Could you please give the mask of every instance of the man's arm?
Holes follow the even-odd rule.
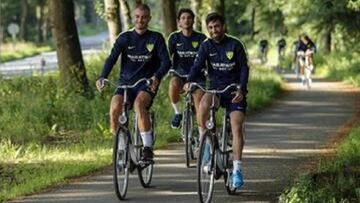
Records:
[[[245,46],[241,43],[240,43],[238,47],[236,55],[237,55],[240,69],[240,80],[241,90],[245,95],[247,92],[247,87],[249,75],[249,70],[247,54]]]
[[[194,82],[198,76],[199,76],[201,72],[203,67],[205,67],[205,63],[207,58],[207,54],[205,45],[203,42],[200,46],[199,50],[197,54],[193,65],[190,69],[190,71],[189,75],[187,79],[188,82]]]
[[[163,78],[163,76],[167,73],[171,66],[171,62],[169,56],[169,54],[167,50],[164,38],[161,36],[157,42],[156,48],[157,50],[157,56],[159,57],[160,61],[160,67],[156,72],[154,75],[159,81]]]
[[[111,51],[111,53],[106,60],[104,65],[103,68],[100,78],[107,78],[116,62],[117,62],[119,56],[123,50],[125,46],[126,42],[126,40],[124,35],[120,35],[116,40]]]

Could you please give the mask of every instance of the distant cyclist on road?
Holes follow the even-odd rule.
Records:
[[[237,83],[241,86],[241,90],[237,91],[232,90],[220,95],[220,97],[216,97],[216,103],[225,108],[230,115],[230,120],[233,137],[233,141],[232,145],[233,151],[233,188],[239,188],[244,184],[241,166],[242,154],[244,142],[243,131],[243,123],[245,119],[245,115],[247,104],[246,99],[247,87],[249,72],[247,53],[244,44],[237,38],[225,34],[225,22],[224,17],[216,13],[210,13],[206,18],[206,25],[211,38],[204,41],[201,45],[193,67],[191,68],[191,72],[187,82],[196,82],[196,80],[201,73],[202,67],[208,62],[208,69],[210,89],[221,89],[233,83]],[[201,98],[200,109],[200,114],[198,122],[201,128],[201,132],[200,137],[204,135],[205,131],[205,124],[209,116],[209,111],[211,103],[211,94],[207,93]],[[185,85],[188,89],[189,84]]]
[[[279,60],[284,58],[285,54],[286,42],[284,38],[282,38],[277,41],[278,51]]]
[[[267,62],[267,58],[268,46],[268,40],[264,39],[262,39],[259,43],[260,58],[262,63],[263,63]]]
[[[148,24],[151,18],[150,9],[146,4],[140,4],[135,8],[134,13],[135,25],[134,29],[121,33],[117,38],[114,44],[110,55],[106,60],[100,77],[96,83],[97,88],[101,91],[103,87],[105,77],[106,79],[121,54],[121,68],[119,81],[120,85],[126,84],[130,85],[142,78],[147,78],[151,79],[152,83],[149,87],[145,82],[128,91],[129,100],[133,105],[138,118],[138,125],[144,146],[142,161],[150,163],[153,159],[153,153],[152,148],[153,138],[150,120],[148,110],[151,106],[159,85],[160,81],[170,68],[171,63],[163,35],[157,32],[148,30]],[[111,101],[110,108],[110,117],[111,131],[115,134],[119,125],[118,121],[119,115],[123,112],[122,103],[124,99],[124,93],[122,89],[117,89]]]
[[[300,73],[302,81],[306,80],[305,79],[304,72],[305,61],[305,57],[308,57],[309,61],[309,68],[312,72],[314,70],[313,55],[316,51],[316,46],[314,43],[308,36],[304,34],[304,35],[301,36],[301,41],[299,44],[297,51],[298,55],[300,54],[298,53],[304,53],[304,56],[301,56],[299,61],[300,67]]]
[[[194,30],[193,29],[194,20],[195,16],[192,10],[185,8],[179,10],[177,18],[179,26],[181,30],[172,33],[169,38],[169,49],[170,55],[173,60],[173,68],[179,73],[183,75],[188,75],[193,64],[195,59],[196,55],[201,43],[206,39],[206,36],[203,34]],[[171,125],[172,128],[179,128],[182,120],[182,115],[179,107],[180,93],[183,91],[183,87],[186,81],[186,76],[185,78],[175,75],[170,79],[169,90],[169,95],[172,106],[175,112],[175,114],[172,120]],[[193,95],[196,111],[198,113],[198,107],[200,103],[201,98],[204,94],[202,90],[198,89],[193,92],[192,97]],[[200,84],[205,85],[205,77],[203,74],[198,77],[197,82]],[[203,69],[206,67],[202,67]]]

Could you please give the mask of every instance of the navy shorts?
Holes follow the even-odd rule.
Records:
[[[157,89],[154,93],[146,83],[145,81],[143,82],[142,82],[133,88],[132,89],[128,89],[127,95],[128,97],[128,101],[131,105],[132,106],[138,94],[142,91],[147,92],[151,97],[151,102],[148,108],[150,108],[157,93]],[[116,95],[120,95],[124,96],[124,90],[119,88],[117,88],[114,94]]]
[[[230,93],[233,91],[228,91],[219,95],[220,102],[220,106],[226,109],[226,112],[229,114],[234,111],[240,111],[244,113],[245,115],[247,106],[246,96],[244,96],[242,100],[238,103],[233,103],[231,102],[233,98],[235,95]]]

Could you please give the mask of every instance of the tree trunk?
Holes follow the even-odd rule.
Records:
[[[201,30],[201,11],[200,13],[201,5],[201,0],[191,0],[191,8],[195,15],[194,29],[195,28],[197,30]]]
[[[142,0],[135,0],[135,7],[140,4],[142,4]]]
[[[221,15],[224,16],[225,16],[225,0],[220,0],[216,7],[217,12]]]
[[[45,15],[44,12],[45,2],[44,0],[40,0],[38,6],[37,10],[39,10],[39,13],[37,25],[37,40],[40,44],[41,43],[44,41],[43,31],[44,21],[45,21],[44,16]]]
[[[324,35],[324,52],[327,54],[331,53],[331,47],[332,39],[331,32],[332,34],[332,29],[331,27],[327,29],[326,28]]]
[[[24,40],[24,42],[27,38],[27,25],[28,9],[29,6],[27,0],[21,0],[21,11],[20,28],[20,39]]]
[[[84,3],[84,13],[85,23],[90,24],[88,23],[93,23],[94,17],[94,8],[93,1],[91,0],[86,0]]]
[[[73,0],[50,0],[49,3],[50,12],[51,16],[52,28],[54,39],[57,49],[57,56],[60,73],[61,84],[64,88],[65,92],[73,92],[80,93],[87,96],[91,96],[91,93],[82,56],[80,45],[79,38],[75,21],[74,10],[74,4]]]
[[[127,30],[130,29],[132,23],[131,20],[130,8],[128,2],[125,0],[120,0],[121,16],[123,17],[123,21],[122,21],[124,26],[123,29],[123,30]]]
[[[252,8],[251,19],[251,38],[253,41],[255,34],[255,16],[256,12],[255,7]]]
[[[163,12],[164,28],[166,36],[170,35],[169,34],[177,29],[176,20],[175,1],[171,0],[162,0],[163,7],[162,5]]]
[[[114,42],[115,42],[116,38],[121,31],[120,12],[120,5],[118,0],[105,0],[105,12],[106,18],[109,34],[109,40],[111,46]]]

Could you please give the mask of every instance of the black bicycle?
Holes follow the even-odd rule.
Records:
[[[232,150],[232,135],[229,115],[225,110],[223,117],[221,131],[217,133],[216,124],[216,116],[215,118],[216,110],[215,99],[216,95],[220,94],[232,89],[236,91],[240,90],[240,86],[237,84],[231,84],[222,90],[206,90],[196,83],[191,83],[190,86],[196,86],[203,90],[204,92],[212,94],[212,102],[210,108],[210,117],[206,124],[206,130],[204,134],[201,138],[197,162],[197,174],[198,194],[201,202],[211,202],[214,186],[214,181],[223,176],[226,189],[229,194],[234,194],[237,189],[232,187],[232,179],[230,178],[232,174],[232,162],[231,158]]]
[[[186,165],[188,168],[191,167],[191,160],[195,160],[195,150],[199,143],[198,140],[198,132],[196,127],[195,118],[196,113],[195,111],[195,107],[193,99],[192,94],[195,90],[195,88],[191,88],[190,91],[185,92],[185,107],[183,112],[182,131],[181,130],[183,140],[185,144],[185,153]],[[175,75],[181,78],[186,78],[189,76],[187,75],[181,74],[172,68],[170,71],[169,69],[169,75]]]
[[[128,99],[128,90],[134,88],[142,82],[146,82],[150,86],[150,79],[142,78],[132,85],[116,85],[105,78],[104,82],[116,87],[124,90],[124,98],[122,106],[123,111],[119,118],[119,127],[114,138],[113,155],[113,169],[114,171],[113,178],[116,194],[119,200],[124,200],[126,196],[128,186],[129,172],[132,173],[136,168],[141,185],[145,188],[149,187],[152,179],[153,171],[153,163],[145,163],[140,160],[142,153],[143,145],[140,133],[138,127],[136,114],[134,114],[134,120],[133,127],[130,127],[129,120],[129,116],[131,105]],[[153,131],[153,145],[155,142],[155,118],[153,112],[150,112],[150,118]]]

